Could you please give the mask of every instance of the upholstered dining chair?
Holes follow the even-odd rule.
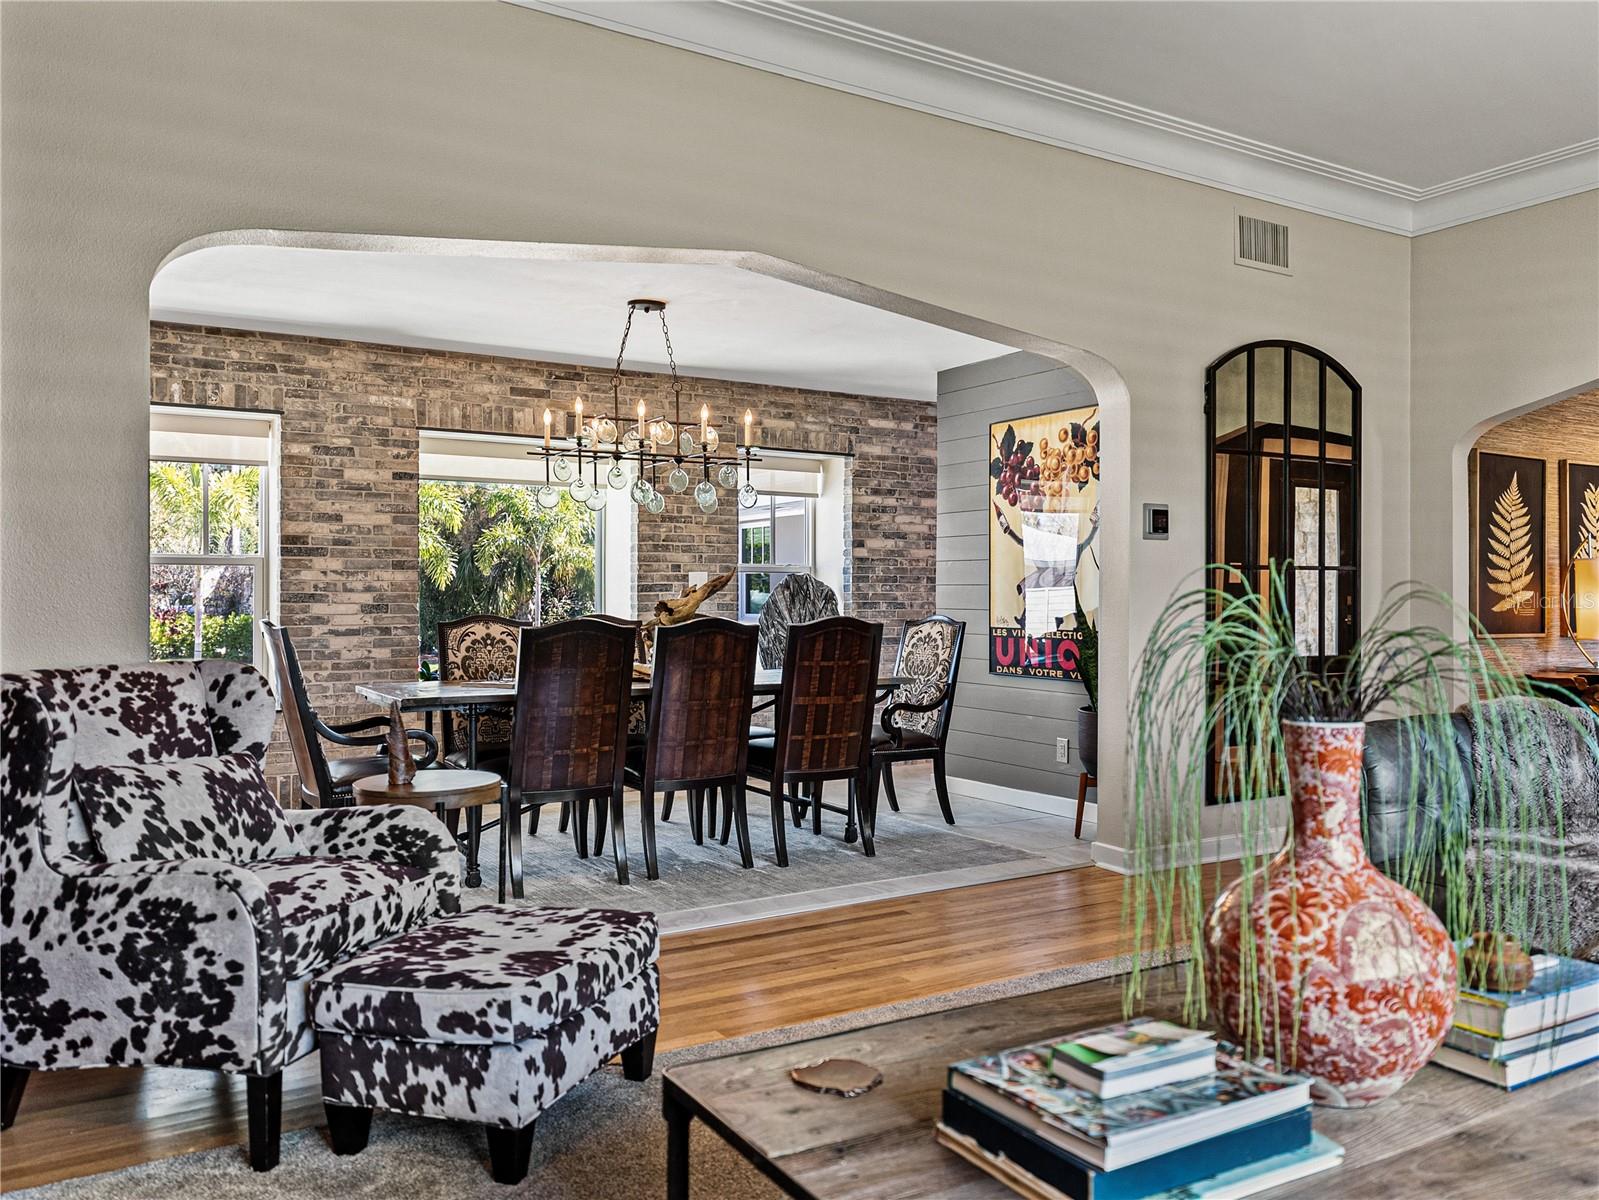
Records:
[[[335,726],[324,723],[310,703],[296,653],[286,628],[264,619],[260,623],[297,773],[297,793],[301,802],[316,807],[341,807],[353,803],[352,785],[357,780],[387,772],[388,760],[384,751],[390,722],[387,714]],[[431,766],[437,758],[437,742],[423,730],[407,729],[407,737],[420,743],[424,751],[415,763],[419,769]],[[324,751],[323,742],[342,747],[370,748],[375,752],[329,759]]]
[[[892,775],[894,763],[931,759],[936,793],[946,823],[955,824],[947,787],[945,755],[966,623],[937,613],[925,619],[906,621],[900,642],[895,674],[911,680],[897,688],[881,715],[880,727],[873,732],[873,766],[892,811],[899,811]]]
[[[648,716],[649,737],[628,748],[628,778],[638,788],[647,878],[658,879],[653,798],[660,789],[687,792],[694,840],[703,845],[705,793],[719,791],[728,821],[736,826],[742,867],[753,867],[746,808],[748,717],[753,696],[758,634],[754,627],[724,618],[704,617],[660,628],[656,638]]]
[[[443,681],[477,681],[515,678],[520,631],[526,623],[490,614],[476,614],[437,624],[439,678]],[[475,760],[470,753],[468,717],[456,711],[442,714],[440,759],[450,766],[464,768],[470,765],[504,775],[508,768],[513,712],[509,709],[482,714],[477,720]]]
[[[523,896],[520,818],[521,809],[555,803],[570,808],[578,857],[588,858],[588,805],[595,800],[609,805],[612,845],[618,883],[629,882],[622,808],[634,640],[640,624],[599,614],[521,630],[508,785],[501,823],[501,899],[508,879],[513,896]]]
[[[871,727],[883,626],[840,615],[790,627],[783,665],[783,690],[776,703],[776,728],[772,737],[752,737],[749,752],[750,775],[770,781],[771,814],[778,866],[788,865],[784,806],[809,807],[813,833],[821,834],[823,809],[847,815],[845,841],[852,841],[858,830],[866,856],[874,855],[875,796],[872,785]],[[848,780],[848,809],[825,806],[818,789],[824,781]],[[812,788],[809,800],[790,793],[790,788]]]

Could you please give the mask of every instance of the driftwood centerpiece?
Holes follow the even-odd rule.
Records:
[[[702,603],[726,587],[733,578],[734,572],[730,571],[710,578],[700,585],[687,587],[676,597],[657,601],[653,614],[641,627],[638,650],[641,661],[648,661],[653,641],[653,629],[660,626],[677,624],[693,617]]]

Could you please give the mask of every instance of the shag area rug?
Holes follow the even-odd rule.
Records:
[[[672,1065],[831,1035],[903,1018],[1077,983],[1124,972],[1130,965],[1125,957],[1092,962],[777,1030],[657,1055],[653,1079],[643,1084],[625,1082],[617,1065],[609,1066],[570,1093],[538,1121],[528,1178],[515,1188],[495,1184],[488,1173],[486,1139],[478,1126],[376,1114],[368,1148],[358,1156],[336,1157],[329,1148],[323,1127],[284,1134],[279,1167],[265,1175],[251,1172],[241,1148],[230,1146],[12,1193],[27,1200],[314,1200],[504,1200],[509,1197],[536,1197],[540,1200],[632,1200],[664,1195],[665,1127],[661,1114],[660,1075]],[[776,1200],[782,1193],[721,1140],[696,1121],[691,1153],[694,1200]]]
[[[832,906],[1061,869],[1058,865],[1037,854],[964,835],[958,826],[908,819],[883,807],[877,818],[876,856],[866,858],[859,842],[845,843],[842,816],[827,812],[823,834],[787,826],[788,867],[776,866],[769,814],[763,797],[752,797],[750,820],[753,868],[741,868],[735,837],[725,846],[708,834],[702,846],[692,840],[684,798],[679,796],[671,822],[656,821],[659,880],[646,879],[636,803],[627,804],[625,814],[631,883],[618,885],[609,838],[602,853],[580,860],[571,833],[558,832],[556,808],[545,810],[537,837],[523,837],[525,903],[534,906],[621,908],[652,911],[662,918],[691,913],[687,920],[662,920],[663,932]],[[485,886],[466,893],[467,904],[492,903],[497,899],[499,826],[484,832],[479,863]]]

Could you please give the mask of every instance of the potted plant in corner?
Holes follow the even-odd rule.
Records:
[[[1315,1100],[1333,1106],[1364,1106],[1391,1094],[1426,1063],[1450,1026],[1457,987],[1456,939],[1488,929],[1552,949],[1565,949],[1565,898],[1533,851],[1541,821],[1560,820],[1560,773],[1547,770],[1564,738],[1579,736],[1599,763],[1594,727],[1573,709],[1536,701],[1525,678],[1503,667],[1477,634],[1459,640],[1434,627],[1405,625],[1412,609],[1436,608],[1447,626],[1464,616],[1442,594],[1408,585],[1390,592],[1376,618],[1342,658],[1315,660],[1300,655],[1288,568],[1273,566],[1262,592],[1222,567],[1207,570],[1231,578],[1224,589],[1197,589],[1175,596],[1158,619],[1136,669],[1129,719],[1129,878],[1126,913],[1135,947],[1160,955],[1186,945],[1203,954],[1203,970],[1185,972],[1185,1014],[1191,1022],[1212,1014],[1223,1033],[1251,1053],[1312,1077]],[[1362,839],[1362,748],[1368,717],[1408,716],[1413,759],[1403,846],[1393,878],[1372,866]],[[1202,858],[1228,823],[1241,846],[1241,874],[1205,908]],[[1450,713],[1459,703],[1484,751],[1481,766],[1467,753],[1428,754],[1423,747],[1454,747]],[[1425,817],[1428,796],[1473,796],[1442,821]],[[1136,954],[1125,997],[1130,1010],[1143,996],[1149,973]],[[1414,893],[1425,884],[1448,924]],[[1206,804],[1208,791],[1232,803]]]
[[[1078,597],[1076,604],[1076,618],[1074,632],[1081,680],[1087,693],[1087,704],[1078,709],[1078,755],[1083,770],[1087,775],[1098,776],[1097,746],[1098,718],[1098,655],[1097,628],[1090,623]]]

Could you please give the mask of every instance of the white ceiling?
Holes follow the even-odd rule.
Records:
[[[151,319],[596,365],[614,365],[629,298],[664,298],[679,369],[684,374],[849,393],[935,400],[937,371],[1011,352],[1012,348],[727,265],[530,260],[468,254],[421,254],[240,245],[207,248],[181,256],[164,266],[151,284]],[[665,371],[667,364],[658,318],[639,316],[635,321],[625,364],[631,369]]]
[[[932,112],[1397,232],[1417,233],[1599,186],[1599,3],[1566,0],[1386,0],[1380,3],[1206,0],[1055,0],[855,0],[798,4],[776,0],[516,0],[530,7]]]

